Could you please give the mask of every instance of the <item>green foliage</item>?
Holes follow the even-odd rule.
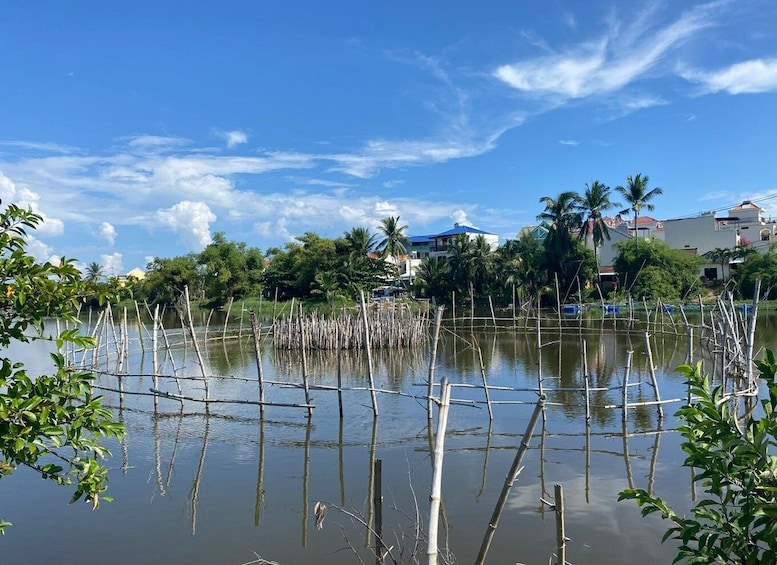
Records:
[[[227,302],[230,297],[240,298],[250,294],[258,294],[261,287],[261,278],[264,268],[264,256],[258,248],[248,248],[244,242],[230,242],[226,240],[224,233],[218,232],[213,235],[213,240],[197,257],[197,263],[202,266],[203,286],[204,297],[217,305],[221,305]]]
[[[92,394],[92,375],[69,368],[60,351],[66,342],[81,347],[90,346],[94,341],[72,329],[61,332],[54,340],[59,352],[52,354],[53,375],[29,376],[22,364],[0,355],[0,477],[8,475],[22,465],[59,484],[75,485],[71,502],[83,499],[97,507],[106,488],[107,470],[98,461],[110,454],[99,442],[100,437],[120,437],[124,430],[101,405],[101,398]],[[73,261],[62,259],[58,265],[37,262],[26,250],[27,230],[34,229],[41,220],[40,216],[11,204],[0,215],[0,305],[0,344],[5,350],[13,341],[25,343],[47,338],[44,333],[44,318],[56,317],[76,323],[74,312],[87,290]],[[10,524],[0,521],[0,531]]]
[[[614,267],[619,276],[621,288],[630,291],[633,297],[640,298],[671,300],[678,299],[685,295],[698,280],[698,274],[702,259],[681,250],[672,249],[662,242],[632,239],[615,244],[619,252],[614,262]]]
[[[188,286],[193,295],[199,297],[203,288],[203,276],[197,262],[197,257],[194,253],[172,258],[156,258],[148,264],[146,271],[146,277],[141,286],[139,297],[153,303],[165,303],[174,304],[183,291],[184,286]]]
[[[761,279],[762,283],[762,298],[768,300],[777,298],[777,255],[773,250],[766,254],[754,253],[747,255],[744,261],[737,270],[737,289],[740,297],[752,297],[754,290],[756,280]]]
[[[702,487],[706,496],[691,510],[692,517],[680,517],[663,500],[640,489],[628,489],[620,493],[619,500],[630,499],[636,500],[644,516],[657,512],[673,523],[662,540],[673,539],[680,541],[676,563],[686,559],[688,563],[777,564],[777,412],[777,386],[775,382],[777,362],[772,351],[767,350],[763,361],[755,362],[769,393],[760,402],[760,414],[752,410],[740,418],[730,399],[724,397],[722,387],[711,389],[709,378],[701,375],[701,363],[694,367],[683,365],[677,369],[685,376],[695,398],[694,403],[679,410],[677,416],[683,423],[679,429],[685,440],[681,446],[687,455],[684,465],[699,470],[693,480]]]

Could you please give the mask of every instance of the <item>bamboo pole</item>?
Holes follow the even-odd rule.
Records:
[[[437,352],[440,334],[444,306],[439,306],[436,311],[435,316],[435,323],[430,354],[430,361],[428,375],[427,402],[427,414],[430,419],[432,417],[434,385],[434,376],[436,365]]]
[[[628,418],[628,390],[631,367],[633,354],[632,350],[627,351],[627,356],[623,384],[623,393],[622,418],[625,426],[625,424]]]
[[[563,492],[563,488],[561,484],[554,484],[555,505],[556,525],[557,555],[557,563],[560,565],[564,565],[567,563],[566,558],[566,543],[567,539],[565,533],[564,513]]]
[[[264,419],[264,404],[265,400],[263,378],[263,368],[261,354],[261,329],[257,322],[255,312],[251,309],[249,313],[250,322],[252,330],[254,346],[257,371],[257,377],[259,393],[260,409],[260,418]],[[309,399],[305,400],[309,403]]]
[[[153,318],[152,347],[152,357],[153,377],[152,381],[155,389],[158,389],[158,356],[157,352],[158,340],[158,315],[159,307],[157,303],[155,307]],[[158,397],[154,394],[154,410],[157,411],[158,405]]]
[[[206,372],[204,363],[196,336],[191,314],[191,306],[189,296],[188,285],[184,287],[184,294],[186,305],[186,312],[188,325],[192,340],[194,349],[199,363],[203,379],[204,385],[206,405],[206,413],[208,409],[209,389],[208,378]]]
[[[225,317],[222,334],[222,340],[226,340],[226,333],[232,306],[234,300],[234,296],[230,296]]]
[[[524,434],[504,483],[501,493],[493,512],[490,520],[478,555],[475,561],[475,565],[482,565],[484,563],[506,502],[510,492],[522,469],[521,464],[530,444],[535,428],[540,416],[544,409],[546,397],[542,394],[536,404]]]
[[[654,390],[657,406],[659,420],[662,420],[664,416],[659,387],[657,381],[655,368],[653,360],[652,350],[650,342],[650,335],[646,330],[644,333],[645,347],[649,371],[651,379],[651,384]]]
[[[374,460],[373,471],[373,493],[374,519],[375,547],[376,565],[382,565],[384,562],[383,540],[382,535],[383,515],[382,508],[383,503],[382,488],[382,459],[379,458]]]
[[[488,411],[490,421],[494,420],[490,397],[489,390],[487,382],[485,369],[482,355],[482,351],[479,344],[476,339],[474,334],[472,334],[473,345],[474,344],[477,351],[479,363],[480,371],[482,379],[483,385]]]
[[[339,416],[342,426],[343,412],[342,383],[342,358],[341,335],[339,326],[336,326],[336,357],[337,355],[336,364],[337,390],[338,394],[338,402]]]
[[[143,352],[145,352],[145,347],[143,335],[143,331],[144,327],[141,318],[138,302],[134,301],[135,310],[138,327],[138,333],[141,350]]]
[[[361,291],[360,295],[364,335],[364,345],[367,353],[368,369],[368,374],[373,413],[376,418],[379,414],[377,400],[374,383],[372,357],[370,341],[370,336],[366,305],[363,291]]]
[[[427,555],[429,565],[436,565],[438,561],[438,525],[441,501],[442,471],[444,452],[444,444],[450,401],[451,387],[448,379],[444,378],[441,384],[441,395],[437,431],[435,439],[434,461],[429,519]]]
[[[303,320],[301,315],[302,305],[299,305],[300,312],[297,318],[299,333],[301,368],[302,378],[305,395],[306,404],[311,405],[310,396],[310,389],[308,380],[305,335]],[[312,414],[312,408],[308,408],[309,417]]]

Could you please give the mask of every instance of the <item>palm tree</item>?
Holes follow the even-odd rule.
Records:
[[[545,211],[537,216],[537,220],[548,222],[551,226],[545,241],[545,248],[552,253],[554,260],[561,260],[572,247],[572,231],[578,228],[581,222],[582,215],[576,207],[579,197],[578,193],[571,191],[561,192],[555,199],[546,195],[540,199],[540,203],[545,205]]]
[[[485,293],[490,281],[491,281],[495,257],[491,246],[481,233],[471,243],[469,255],[469,259],[471,266],[472,280],[476,290],[481,293]]]
[[[406,245],[409,241],[405,233],[407,226],[400,224],[400,216],[391,216],[381,220],[381,224],[378,230],[385,236],[378,245],[378,249],[380,249],[382,257],[392,256],[395,260],[398,274],[399,274],[399,255],[406,253]]]
[[[603,213],[609,209],[620,205],[620,203],[613,203],[610,199],[611,188],[596,180],[590,184],[586,184],[584,195],[579,198],[577,208],[583,215],[583,222],[579,234],[579,239],[585,239],[591,233],[595,259],[597,267],[597,280],[599,268],[598,248],[602,246],[605,240],[610,240],[609,229],[603,218]]]
[[[663,193],[663,189],[658,187],[648,190],[649,177],[638,174],[635,177],[627,176],[627,186],[617,186],[616,189],[624,198],[628,206],[619,213],[626,214],[632,211],[634,220],[633,225],[635,240],[637,240],[637,221],[640,211],[643,209],[650,211],[654,209],[654,205],[648,202],[653,198]]]
[[[716,248],[706,253],[706,256],[712,261],[719,263],[721,267],[721,281],[725,281],[725,264],[730,261],[733,257],[733,253],[730,249],[724,248]]]
[[[94,283],[98,282],[103,275],[103,268],[98,262],[92,262],[87,265],[85,277],[89,282]]]
[[[344,238],[347,242],[349,246],[351,259],[363,258],[373,251],[375,244],[375,235],[370,233],[368,229],[363,227],[355,227],[344,234]]]

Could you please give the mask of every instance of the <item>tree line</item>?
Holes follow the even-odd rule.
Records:
[[[600,291],[605,298],[632,296],[636,299],[679,300],[722,282],[700,280],[699,271],[704,259],[666,246],[663,242],[632,237],[615,245],[617,252],[613,267],[617,276],[615,284],[600,285],[599,250],[611,236],[606,217],[609,211],[628,216],[636,228],[641,212],[654,209],[653,200],[664,192],[660,187],[650,188],[648,175],[628,176],[624,185],[612,188],[597,180],[587,184],[582,192],[567,191],[538,199],[544,208],[536,217],[546,231],[543,238],[527,230],[494,249],[482,235],[472,238],[463,233],[453,238],[444,253],[433,253],[422,260],[411,277],[404,276],[402,284],[412,296],[447,302],[453,299],[483,301],[490,297],[502,304],[511,304],[516,295],[523,301],[555,302],[557,293],[564,302],[598,300]],[[360,293],[384,285],[400,285],[400,261],[410,248],[406,227],[398,216],[383,218],[376,234],[364,227],[355,227],[332,239],[309,231],[281,247],[271,247],[264,252],[241,242],[229,241],[221,231],[202,252],[171,258],[155,258],[147,267],[146,279],[131,285],[136,298],[158,303],[174,303],[185,284],[192,295],[215,307],[231,300],[261,295],[268,299],[332,302],[357,300]],[[708,254],[708,261],[724,265],[734,258],[742,259],[732,285],[734,291],[748,298],[756,278],[762,278],[767,299],[777,292],[777,265],[773,254],[762,255],[745,246],[732,249],[716,249]],[[100,266],[92,264],[86,276],[92,278]]]

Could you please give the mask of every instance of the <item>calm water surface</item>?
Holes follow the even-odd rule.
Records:
[[[128,427],[126,442],[113,444],[109,494],[116,499],[93,512],[84,504],[67,505],[70,493],[21,469],[0,483],[0,514],[15,524],[1,540],[0,564],[245,564],[260,557],[286,565],[299,563],[334,564],[371,561],[364,527],[347,513],[368,521],[372,516],[370,483],[373,460],[382,460],[383,532],[395,555],[406,560],[413,551],[415,522],[427,528],[431,473],[424,381],[428,372],[428,350],[375,351],[374,372],[378,388],[406,394],[378,394],[380,416],[374,420],[367,390],[344,391],[344,419],[339,419],[337,392],[314,389],[312,418],[305,409],[268,407],[262,421],[256,405],[214,404],[207,417],[201,404],[161,399],[155,413],[151,397],[105,392],[105,401]],[[690,471],[681,467],[680,438],[672,415],[680,404],[670,404],[660,425],[655,406],[632,409],[625,435],[620,410],[604,406],[621,404],[620,390],[591,392],[591,427],[585,425],[585,400],[582,392],[549,392],[544,421],[539,423],[494,537],[487,563],[547,563],[555,547],[555,516],[544,508],[541,499],[552,500],[555,482],[564,486],[569,561],[576,565],[671,563],[675,553],[671,544],[659,544],[666,525],[659,518],[643,519],[634,503],[617,503],[617,492],[631,485],[654,490],[684,512],[692,503]],[[450,549],[452,563],[473,562],[537,398],[534,392],[492,390],[494,421],[490,424],[481,388],[454,388],[445,446],[440,546]],[[617,387],[622,383],[627,350],[635,350],[631,382],[649,382],[642,331],[628,333],[622,324],[593,320],[580,330],[573,321],[563,330],[544,328],[542,366],[546,389],[582,387],[581,337],[585,339],[591,388]],[[538,365],[535,333],[520,330],[475,331],[490,386],[536,388]],[[257,400],[256,364],[252,343],[246,334],[243,340],[210,343],[203,351],[208,373],[224,377],[211,380],[210,397]],[[458,384],[481,384],[480,365],[469,327],[444,330],[435,374]],[[685,336],[654,337],[653,348],[662,398],[685,398],[685,389],[674,368],[685,361],[688,348]],[[298,353],[263,348],[264,378],[278,383],[300,383],[301,363]],[[332,353],[309,354],[308,371],[314,384],[336,385],[337,357]],[[192,349],[181,347],[159,364],[161,373],[197,375],[200,370]],[[343,387],[366,387],[366,362],[358,351],[341,356]],[[304,403],[303,390],[273,383],[266,390],[267,401]],[[131,375],[151,372],[150,351],[143,357],[135,338],[130,364],[122,369]],[[126,392],[146,392],[152,385],[151,377],[125,376],[121,383]],[[775,342],[775,319],[765,316],[759,322],[759,341],[766,346]],[[646,383],[630,389],[630,402],[653,399],[652,388]],[[322,529],[317,529],[312,509],[318,500],[330,507]],[[183,382],[184,392],[201,397],[201,383]],[[177,393],[173,380],[163,379],[158,388]],[[103,377],[100,384],[116,389],[116,377]],[[37,350],[29,361],[33,367],[45,357]],[[414,549],[425,563],[425,543]]]

